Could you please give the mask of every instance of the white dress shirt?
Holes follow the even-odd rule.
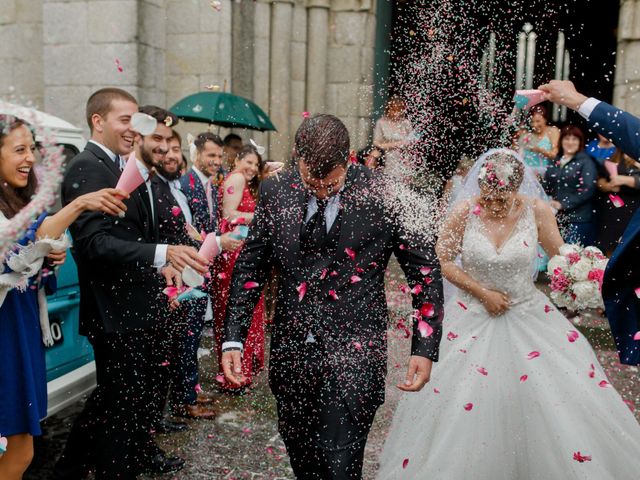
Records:
[[[162,176],[161,174],[157,173],[156,175],[169,186],[172,195],[178,204],[185,219],[186,223],[192,224],[193,220],[191,211],[189,206],[188,201],[185,195],[182,191],[180,182],[178,179],[174,180],[169,180]]]
[[[602,102],[592,97],[586,100],[579,108],[578,112],[584,119],[588,120],[591,115],[592,111]]]

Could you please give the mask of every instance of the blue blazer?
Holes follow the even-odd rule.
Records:
[[[212,186],[212,205],[213,213],[209,209],[205,189],[197,174],[193,169],[189,169],[180,179],[181,187],[182,191],[187,198],[193,217],[193,226],[199,231],[205,231],[206,233],[215,232],[217,228],[217,219],[218,201],[217,188]]]
[[[622,363],[633,365],[640,365],[640,341],[633,340],[634,334],[640,330],[640,301],[634,291],[640,286],[640,210],[637,210],[631,219],[623,235],[620,243],[613,253],[605,271],[602,291],[606,312]],[[609,138],[623,151],[635,159],[640,159],[640,119],[603,102],[594,109],[588,120],[594,130]]]

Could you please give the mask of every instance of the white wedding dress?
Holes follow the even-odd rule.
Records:
[[[478,216],[469,214],[462,247],[462,264],[465,271],[485,285],[507,292],[513,304],[505,314],[495,317],[488,314],[478,300],[460,290],[446,305],[440,359],[434,366],[430,381],[421,392],[404,395],[398,406],[381,458],[378,479],[489,480],[559,479],[632,480],[640,479],[640,425],[615,389],[611,388],[589,342],[582,335],[571,343],[567,334],[573,326],[534,285],[531,274],[537,251],[537,231],[532,207],[526,206],[510,237],[497,249],[483,232],[484,228]],[[573,458],[576,452],[592,459],[579,462]]]

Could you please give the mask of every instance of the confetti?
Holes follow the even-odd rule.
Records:
[[[520,380],[520,383],[525,383],[527,381],[528,377],[528,375],[524,374],[526,375],[522,375],[519,380]]]
[[[609,194],[609,198],[612,203],[614,207],[619,208],[624,207],[625,203],[620,196],[613,194]]]
[[[530,360],[537,358],[540,356],[540,352],[536,351],[532,351],[527,355],[527,359]]]
[[[469,411],[471,411],[472,410],[474,406],[473,403],[468,403],[463,406],[464,410]]]
[[[582,455],[579,451],[573,453],[573,460],[578,461],[576,462],[582,463],[587,462],[592,460],[592,457],[587,455]]]
[[[573,330],[569,330],[568,332],[567,330],[567,338],[569,342],[574,343],[579,337],[579,335],[577,331]]]
[[[251,289],[259,287],[259,283],[253,281],[249,281],[245,283],[243,287],[245,289]]]
[[[427,322],[420,320],[418,322],[418,330],[421,336],[424,338],[430,337],[433,333],[433,329]]]
[[[296,289],[299,295],[298,296],[299,301],[302,301],[306,293],[307,289],[307,282],[302,282]]]

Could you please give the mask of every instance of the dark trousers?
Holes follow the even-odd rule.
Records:
[[[169,396],[170,406],[176,407],[195,404],[197,396],[196,387],[198,383],[198,364],[197,353],[204,325],[204,317],[206,312],[207,298],[192,299],[182,303],[178,309],[166,315],[164,319],[158,323],[154,333],[154,344],[158,346],[153,353],[153,367],[154,377],[152,383],[155,389],[153,409],[155,413],[154,423],[162,418],[166,402]]]
[[[96,471],[96,479],[134,479],[149,457],[159,452],[150,435],[150,414],[149,403],[152,396],[150,362],[153,349],[152,335],[145,330],[123,333],[103,334],[90,338],[94,351],[97,374],[97,386],[86,402],[83,410],[73,425],[63,453],[55,467],[53,478],[62,479],[81,479],[87,469],[94,467]]]
[[[295,369],[301,374],[293,373],[287,386],[274,389],[279,392],[276,396],[279,421],[279,431],[284,441],[296,479],[303,480],[348,480],[361,479],[364,453],[367,438],[378,406],[374,406],[353,413],[342,397],[339,383],[325,362],[327,356],[320,346],[308,343],[308,351],[302,360],[302,370]]]

